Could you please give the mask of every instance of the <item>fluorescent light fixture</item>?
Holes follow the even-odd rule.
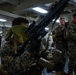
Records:
[[[48,11],[39,7],[33,7],[35,8],[31,8],[34,10],[41,13],[48,13]]]
[[[58,18],[56,21],[58,24],[60,22]],[[52,20],[55,21],[55,19]]]
[[[48,30],[50,29],[46,27],[45,30],[49,31]]]
[[[48,7],[51,6],[52,4],[53,3],[48,3],[44,5]]]
[[[0,19],[1,22],[6,22],[8,20],[2,19]]]
[[[1,35],[2,31],[0,31],[0,33]]]

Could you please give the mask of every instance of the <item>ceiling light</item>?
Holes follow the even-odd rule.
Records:
[[[52,4],[53,3],[48,3],[44,5],[48,7],[51,6]]]
[[[50,29],[46,27],[45,30],[49,31],[48,30]]]
[[[58,18],[56,21],[58,24],[60,22]],[[55,19],[52,20],[55,21]]]
[[[6,22],[8,20],[2,19],[0,19],[1,22]]]
[[[48,13],[48,11],[39,7],[33,7],[35,8],[31,8],[34,10],[41,13]]]
[[[0,33],[1,35],[2,31],[0,31]]]

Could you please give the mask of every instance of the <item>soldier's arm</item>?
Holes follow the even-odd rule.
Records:
[[[54,31],[51,33],[54,35],[52,35],[54,38],[62,35],[63,34],[63,30],[65,29],[60,28],[60,26],[59,26],[57,27],[56,27]]]
[[[72,40],[76,41],[76,31],[74,30],[73,26],[69,26],[67,29],[67,30],[66,34],[68,39],[71,40]]]

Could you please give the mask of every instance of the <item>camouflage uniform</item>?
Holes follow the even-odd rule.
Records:
[[[68,26],[67,30],[67,34],[68,44],[69,56],[70,61],[69,64],[69,71],[70,75],[73,75],[72,72],[74,70],[76,74],[76,24],[72,24]]]
[[[24,52],[26,53],[24,53],[20,56],[15,57],[15,55],[12,49],[11,47],[10,49],[10,45],[9,47],[7,44],[3,46],[1,54],[1,58],[2,60],[1,61],[5,69],[6,70],[7,70],[9,74],[16,75],[18,75],[15,73],[25,72],[28,66],[30,66],[31,62],[32,63],[31,59],[32,60],[28,55],[26,51]]]
[[[27,72],[30,66],[31,67],[33,64],[37,66],[37,65],[34,61],[34,60],[33,56],[32,58],[30,54],[26,49],[24,53],[19,56],[17,56],[17,50],[16,50],[18,46],[19,45],[24,42],[27,38],[25,37],[27,36],[25,32],[26,27],[21,25],[17,25],[19,26],[14,26],[11,28],[10,29],[7,33],[5,39],[7,42],[6,41],[5,45],[2,46],[1,51],[1,62],[3,65],[5,70],[8,71],[9,74],[12,75],[20,75],[21,74],[22,75],[24,73],[27,75],[29,75],[29,74],[26,74],[26,70]],[[43,70],[41,69],[39,69],[39,72],[40,73],[42,72],[40,70]],[[34,70],[38,68],[39,67],[35,68]],[[14,37],[12,37],[13,34]],[[31,72],[30,74],[31,75],[32,75]],[[33,73],[35,73],[34,71]]]
[[[62,62],[61,66],[62,65],[63,65],[60,70],[63,70],[64,68],[65,60],[65,56],[66,46],[65,48],[66,44],[65,33],[65,29],[67,28],[60,26],[58,26],[53,32],[54,38],[53,36],[53,41],[56,42],[56,49],[57,49],[62,52],[61,60],[57,63]]]

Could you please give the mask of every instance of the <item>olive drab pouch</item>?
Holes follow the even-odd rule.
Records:
[[[52,62],[53,61],[55,63],[59,61],[60,61],[62,56],[61,57],[62,53],[62,52],[56,49],[53,54]]]

